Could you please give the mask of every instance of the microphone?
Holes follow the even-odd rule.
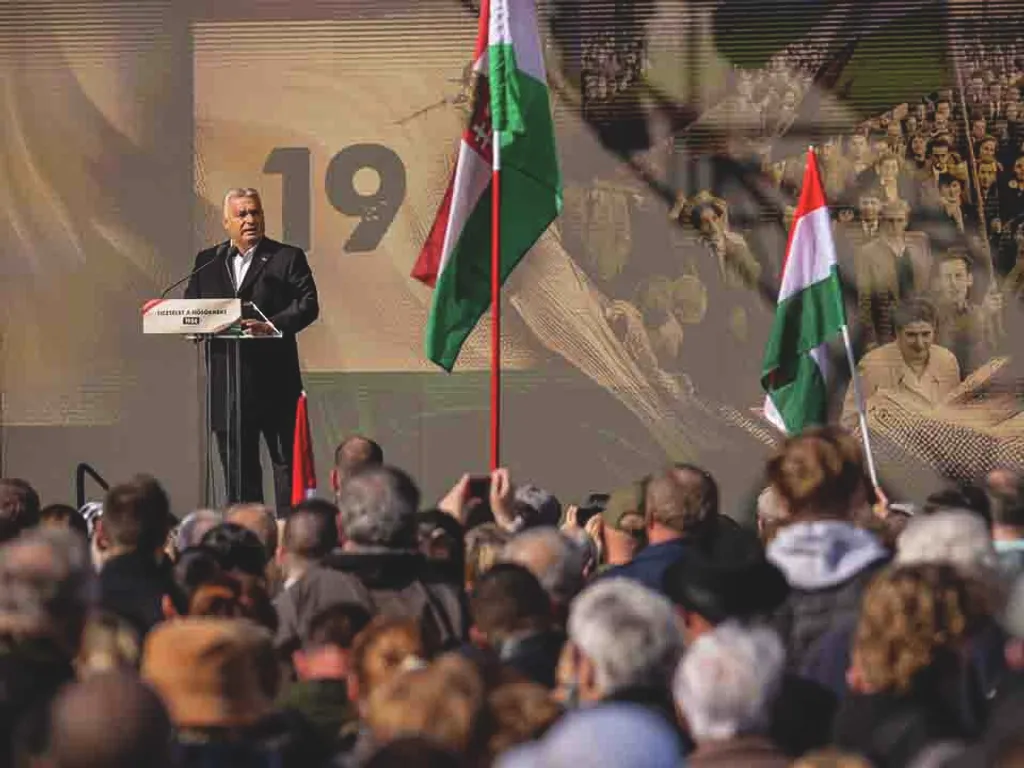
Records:
[[[222,257],[230,246],[230,240],[227,240],[217,246],[217,250],[214,257],[207,262],[196,268],[191,271],[182,278],[173,283],[164,290],[160,295],[161,299],[165,298],[170,291],[184,283],[196,274],[217,261]]]

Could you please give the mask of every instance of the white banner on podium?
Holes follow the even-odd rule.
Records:
[[[204,335],[220,333],[238,323],[242,317],[241,299],[236,298],[225,298],[221,299],[157,299],[147,302],[143,308],[143,333],[150,334]]]

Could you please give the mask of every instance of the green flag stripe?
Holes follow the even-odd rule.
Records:
[[[827,278],[810,285],[778,305],[766,348],[762,371],[762,384],[769,393],[793,381],[802,369],[802,360],[809,352],[840,332],[844,321],[840,282],[834,265]]]
[[[770,391],[769,396],[775,405],[785,424],[787,434],[797,434],[809,426],[825,424],[827,420],[828,394],[826,383],[817,364],[809,354],[803,354],[796,359],[792,378],[785,384]]]

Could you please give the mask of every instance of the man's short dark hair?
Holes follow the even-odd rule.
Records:
[[[316,504],[305,502],[293,511],[285,523],[283,542],[284,549],[288,554],[308,560],[319,560],[326,556],[338,545],[337,516],[337,508],[330,503]]]
[[[0,542],[9,540],[18,536],[21,532],[38,524],[40,509],[40,499],[38,494],[28,482],[19,478],[1,478],[0,483]]]
[[[959,179],[953,175],[948,173],[943,173],[938,176],[938,186],[941,188],[950,186],[954,183],[960,183]]]
[[[107,492],[103,506],[102,527],[113,545],[141,551],[155,551],[163,545],[171,528],[171,515],[169,498],[161,485],[155,478],[145,475],[138,475],[128,482],[114,486]]]
[[[367,468],[381,466],[384,462],[384,455],[382,447],[372,439],[361,435],[353,435],[344,439],[335,449],[334,464],[337,471],[343,478],[351,476]]]
[[[511,563],[498,563],[477,580],[470,598],[471,613],[478,629],[492,641],[499,641],[503,638],[522,631],[543,629],[549,625],[552,617],[550,598],[537,578],[526,567]]]
[[[894,324],[897,331],[912,323],[919,322],[925,322],[935,327],[937,320],[935,307],[929,301],[919,298],[904,300],[897,307],[893,316]]]
[[[221,523],[208,531],[201,540],[201,545],[213,554],[224,571],[239,571],[243,573],[256,576],[263,575],[268,561],[268,555],[258,536],[251,531],[235,523]]]
[[[303,642],[303,649],[308,651],[329,646],[335,646],[344,650],[351,649],[355,637],[370,623],[372,616],[364,606],[354,603],[340,603],[324,609],[315,614],[310,621],[307,634]]]
[[[88,525],[83,517],[75,508],[65,504],[49,504],[41,510],[39,515],[41,523],[50,523],[56,525],[63,525],[87,538],[89,534]]]
[[[717,484],[708,472],[692,464],[677,463],[652,476],[647,486],[645,497],[645,511],[649,519],[679,533],[692,533],[718,515],[719,497]]]
[[[935,137],[929,142],[928,149],[928,154],[930,155],[934,153],[935,148],[940,147],[944,147],[948,150],[951,149],[951,143],[943,134]]]
[[[992,517],[990,501],[989,497],[983,489],[971,484],[964,484],[958,487],[951,487],[934,492],[927,497],[923,506],[923,514],[928,515],[947,510],[964,510],[978,515],[990,526],[992,522]]]

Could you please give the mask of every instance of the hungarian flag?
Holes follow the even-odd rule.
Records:
[[[472,115],[460,144],[455,172],[411,276],[435,288],[426,331],[425,349],[427,358],[451,372],[464,342],[491,302],[491,239],[494,130],[500,135],[500,278],[502,283],[561,211],[562,196],[549,95],[533,0],[485,0],[482,5],[473,69],[476,80]]]
[[[765,416],[786,434],[796,434],[808,426],[827,421],[829,376],[827,342],[842,332],[846,323],[829,214],[814,152],[809,150],[800,198],[786,249],[775,316],[764,357],[761,383],[766,392]]]
[[[297,404],[293,446],[291,505],[293,506],[314,495],[316,490],[315,461],[308,415],[307,395],[302,391]]]

